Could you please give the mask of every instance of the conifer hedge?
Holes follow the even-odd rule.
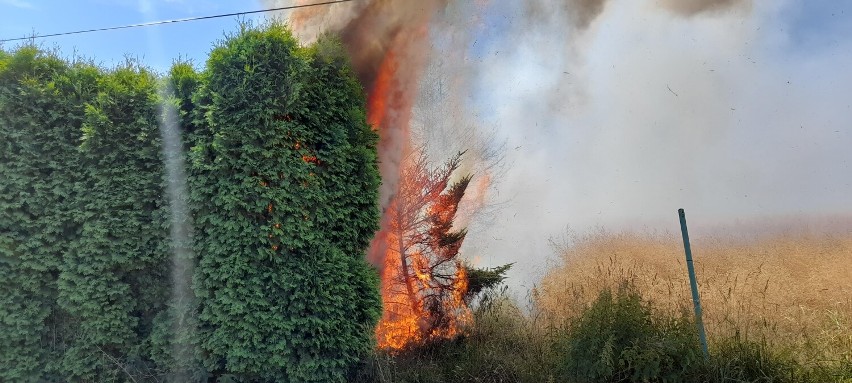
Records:
[[[379,221],[376,204],[379,179],[375,151],[376,136],[365,122],[363,94],[344,62],[339,45],[329,40],[311,48],[301,48],[285,28],[275,26],[265,29],[246,29],[212,51],[200,91],[196,95],[209,138],[193,147],[190,164],[197,210],[195,218],[199,264],[194,280],[201,305],[202,341],[206,367],[212,371],[228,372],[251,380],[292,382],[343,381],[348,368],[371,346],[371,333],[380,312],[377,276],[364,260],[364,251]]]
[[[96,97],[100,72],[86,63],[69,63],[52,53],[28,45],[13,52],[0,54],[0,292],[0,381],[29,381],[61,375],[60,363],[68,340],[63,335],[73,332],[74,323],[65,310],[56,303],[60,288],[57,283],[64,257],[79,239],[79,196],[83,193],[81,165],[78,150],[80,131],[84,120],[86,105]]]
[[[340,44],[329,36],[308,47],[301,47],[285,27],[276,24],[259,27],[245,27],[216,46],[202,72],[179,62],[164,79],[133,62],[108,70],[83,62],[66,60],[31,45],[0,53],[0,290],[0,381],[125,381],[229,379],[245,382],[341,382],[373,343],[372,332],[381,310],[376,271],[365,262],[364,252],[379,224],[376,135],[366,123],[364,92],[352,74]],[[190,217],[177,218],[194,223],[190,256],[194,254],[193,299],[182,300],[171,295],[172,273],[169,200],[160,127],[166,104],[175,106],[183,133]]]
[[[169,291],[168,258],[168,214],[164,189],[164,175],[158,119],[157,78],[134,63],[128,63],[103,75],[98,83],[98,96],[87,105],[81,133],[80,152],[85,192],[79,197],[81,234],[61,266],[59,303],[79,323],[73,341],[65,354],[64,367],[74,380],[105,381],[107,377],[122,372],[121,363],[140,368],[146,364],[145,352],[139,347],[150,334],[153,318],[165,306]]]

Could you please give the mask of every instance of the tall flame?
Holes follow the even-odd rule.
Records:
[[[382,284],[381,291],[384,308],[380,323],[376,330],[377,343],[380,348],[393,349],[400,349],[409,344],[418,343],[423,340],[421,328],[424,324],[422,314],[423,308],[419,300],[412,301],[410,292],[404,288],[406,275],[402,272],[404,268],[402,255],[397,252],[386,250],[386,256],[381,275]],[[385,238],[387,242],[385,249],[391,249],[394,247],[388,245],[400,239],[395,233],[389,232]]]
[[[382,213],[381,228],[371,243],[367,259],[380,270],[384,305],[383,317],[376,331],[379,348],[396,349],[423,340],[424,308],[421,302],[413,302],[412,295],[429,286],[429,276],[422,273],[417,275],[416,281],[403,290],[406,266],[407,257],[392,250],[400,239],[398,234],[393,233],[390,214],[397,202],[404,155],[411,150],[410,122],[424,64],[430,50],[428,34],[430,20],[435,13],[444,8],[450,0],[397,1],[393,0],[367,0],[351,3],[299,9],[289,14],[288,19],[296,34],[305,42],[314,39],[324,30],[339,31],[356,73],[368,94],[368,121],[379,134],[378,154],[382,183],[380,194]],[[467,278],[462,267],[458,267],[454,293],[466,290]],[[453,298],[456,306],[452,311],[461,318],[468,314],[461,295]],[[437,336],[454,337],[458,326],[453,330],[446,330]],[[410,255],[414,263],[418,263],[416,255]]]
[[[456,337],[469,324],[470,314],[464,298],[467,291],[467,278],[464,267],[456,258],[466,232],[452,230],[453,220],[458,210],[458,205],[470,180],[465,177],[452,184],[449,179],[457,168],[461,154],[448,161],[443,167],[433,168],[425,154],[414,149],[406,157],[402,170],[399,193],[388,210],[389,228],[378,240],[383,242],[385,259],[382,277],[383,315],[376,330],[379,347],[394,350],[429,341]]]
[[[387,102],[394,73],[396,69],[396,64],[395,57],[392,51],[388,51],[383,60],[375,79],[372,90],[369,96],[368,105],[368,122],[375,128],[379,128],[385,120],[388,104]]]

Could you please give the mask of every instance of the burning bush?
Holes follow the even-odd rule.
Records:
[[[466,270],[457,257],[466,233],[464,229],[453,229],[453,220],[471,177],[463,176],[453,183],[449,182],[460,164],[463,153],[458,153],[439,168],[432,168],[424,151],[415,151],[410,154],[403,166],[398,193],[386,214],[390,219],[390,229],[384,236],[386,253],[382,279],[382,294],[385,310],[376,332],[380,348],[398,349],[432,339],[451,338],[457,335],[470,316],[464,297],[467,291]]]

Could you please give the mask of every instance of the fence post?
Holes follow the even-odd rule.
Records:
[[[705,360],[709,360],[709,354],[704,327],[702,317],[702,313],[697,283],[694,269],[691,249],[688,234],[684,209],[680,208],[678,212],[680,223],[686,258],[688,273],[690,281],[692,297],[694,308],[699,338]]]

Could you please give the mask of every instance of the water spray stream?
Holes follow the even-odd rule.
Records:
[[[194,312],[196,301],[191,285],[195,264],[191,240],[192,222],[187,202],[188,198],[187,182],[181,136],[181,130],[176,106],[172,102],[174,98],[173,90],[170,85],[165,85],[161,91],[160,116],[159,124],[162,141],[163,158],[166,172],[166,188],[170,209],[170,245],[172,264],[172,294],[170,306],[172,356],[177,367],[171,380],[175,382],[189,381],[195,353],[192,340],[197,330]]]

